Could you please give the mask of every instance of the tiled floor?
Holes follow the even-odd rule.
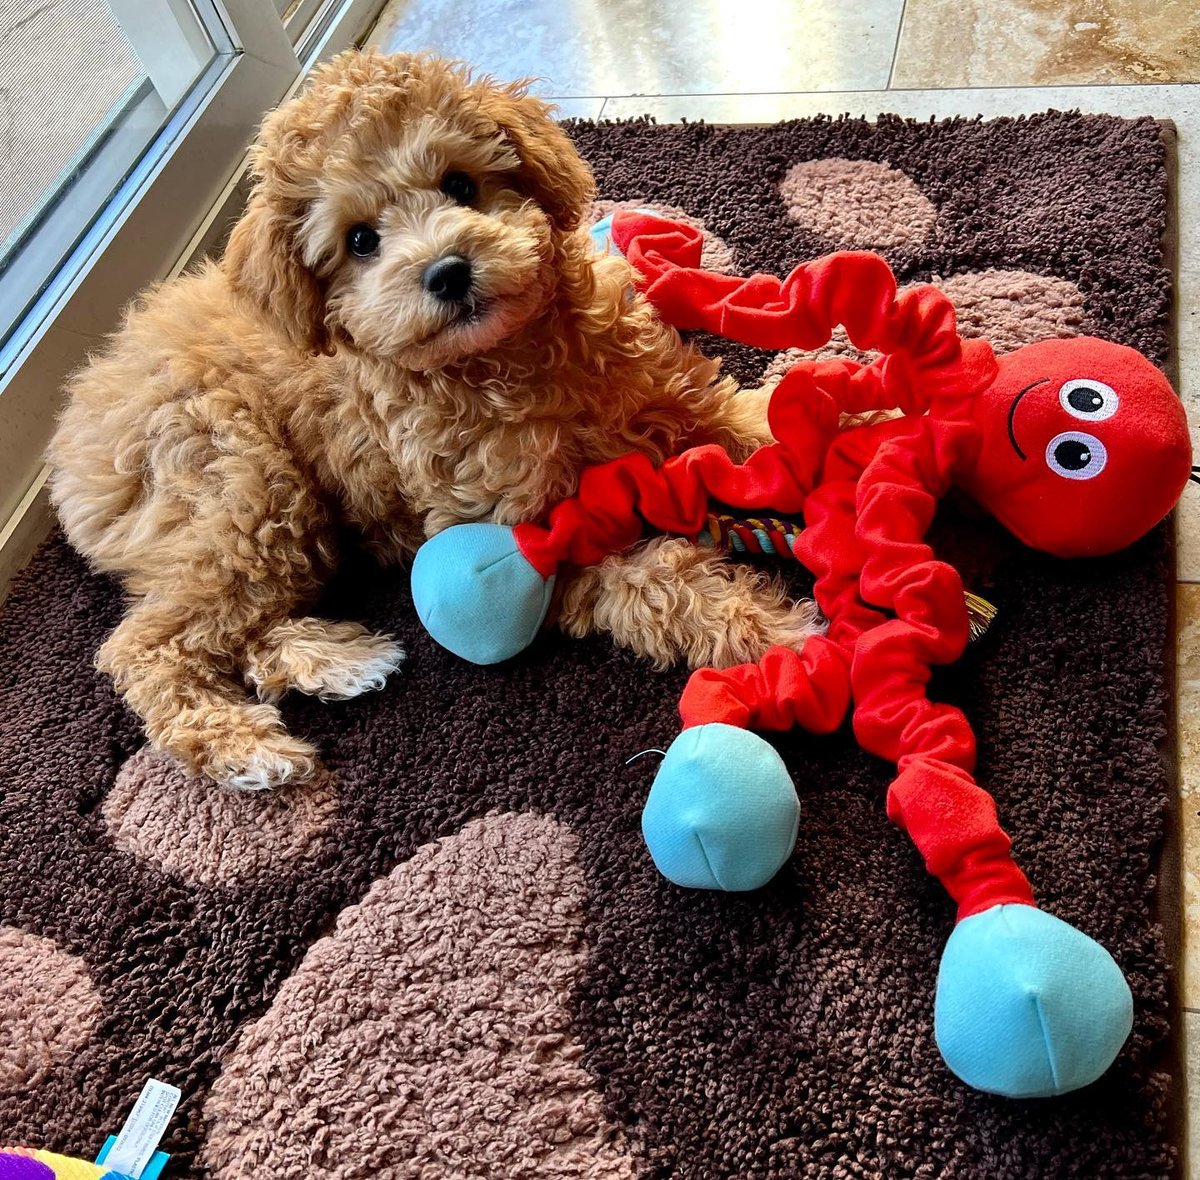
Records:
[[[391,50],[428,49],[464,59],[501,78],[535,77],[537,92],[555,99],[564,115],[613,118],[652,114],[661,121],[760,122],[825,113],[873,115],[886,110],[914,117],[1021,114],[1054,107],[1173,119],[1179,131],[1180,249],[1178,299],[1180,383],[1200,450],[1200,224],[1192,213],[1200,207],[1200,91],[1185,83],[1200,81],[1200,5],[1194,0],[861,0],[853,5],[819,0],[718,0],[702,6],[666,0],[393,0],[375,31],[373,43]],[[1187,938],[1182,986],[1192,1123],[1189,1176],[1200,1180],[1200,495],[1186,495],[1179,517],[1179,686]]]
[[[891,85],[902,87],[1051,86],[1082,84],[1194,82],[1200,80],[1200,7],[1192,0],[1011,0],[908,0]]]

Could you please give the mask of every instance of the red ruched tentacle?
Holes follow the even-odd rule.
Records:
[[[853,688],[855,734],[865,749],[898,763],[899,773],[888,792],[888,816],[909,833],[927,864],[957,902],[959,920],[1001,903],[1034,904],[1029,882],[1011,858],[1010,841],[999,824],[994,800],[972,778],[976,740],[962,711],[927,699],[931,667],[960,657],[970,633],[961,580],[956,570],[937,560],[922,539],[956,464],[972,447],[969,428],[925,420],[871,427],[880,444],[877,456],[857,481],[851,456],[831,455],[824,483],[807,497],[805,530],[796,541],[797,556],[818,575],[813,593],[829,621],[828,635],[809,639],[800,653],[773,647],[758,665],[694,672],[680,701],[684,727],[712,722],[762,729],[786,729],[797,724],[815,733],[831,732],[844,716]]]
[[[781,647],[770,648],[758,664],[746,664],[727,669],[699,669],[689,679],[679,705],[684,728],[717,722],[744,728],[787,730],[797,725],[816,734],[832,733],[846,716],[850,701],[849,662],[843,650],[823,636],[810,637],[800,652]]]
[[[710,499],[741,508],[801,513],[809,492],[817,483],[830,441],[837,432],[841,407],[831,396],[808,384],[808,396],[793,398],[786,407],[785,441],[760,448],[739,465],[717,446],[696,447],[655,467],[648,457],[634,453],[584,471],[575,497],[559,503],[550,513],[548,528],[532,524],[519,524],[514,531],[518,546],[531,564],[547,577],[564,561],[584,567],[635,544],[646,524],[666,532],[694,536],[705,526]]]
[[[703,668],[691,675],[679,705],[684,727],[717,722],[749,728],[783,730],[798,725],[815,734],[833,732],[846,716],[851,700],[851,659],[857,635],[881,621],[882,615],[860,602],[857,589],[862,553],[854,528],[855,480],[843,477],[842,465],[835,455],[827,474],[835,478],[811,492],[805,506],[806,526],[795,542],[796,556],[817,575],[813,594],[829,621],[828,634],[809,638],[799,652],[772,647],[760,663],[719,670]]]
[[[699,270],[703,238],[700,229],[642,213],[624,211],[614,216],[611,236],[637,272],[639,287],[665,321],[680,329],[702,329],[739,342],[766,349],[816,348],[828,342],[835,326],[842,325],[854,346],[884,352],[884,357],[854,376],[855,403],[847,412],[899,408],[908,414],[921,414],[937,398],[969,396],[990,384],[998,369],[989,343],[962,340],[957,331],[953,305],[943,293],[928,285],[900,292],[885,259],[868,252],[840,252],[798,265],[784,280],[760,274],[744,278]]]
[[[860,584],[862,597],[896,616],[863,633],[855,645],[851,674],[855,701],[854,727],[857,738],[866,750],[897,762],[900,773],[888,792],[888,815],[908,832],[934,873],[957,903],[959,920],[1001,903],[1035,904],[1029,882],[1010,856],[1010,840],[999,824],[993,798],[974,781],[975,738],[961,710],[927,699],[931,667],[958,659],[968,642],[969,628],[961,578],[954,568],[935,559],[924,539],[937,504],[951,484],[955,470],[973,457],[975,440],[969,424],[924,420],[883,446],[858,483],[856,534],[864,554]]]

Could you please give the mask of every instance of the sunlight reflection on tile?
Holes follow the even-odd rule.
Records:
[[[394,0],[381,17],[368,43],[388,51],[430,50],[467,61],[505,80],[533,76],[539,93],[583,96],[679,92],[708,93],[759,89],[792,90],[879,88],[887,85],[904,0],[859,0],[853,5],[823,3],[818,0],[743,0],[731,20],[729,4],[692,5],[656,0],[480,0]]]

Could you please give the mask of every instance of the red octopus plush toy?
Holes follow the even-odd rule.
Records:
[[[639,288],[667,322],[769,349],[818,349],[840,323],[855,346],[883,354],[871,364],[834,360],[797,363],[773,392],[768,415],[774,441],[737,465],[718,447],[699,447],[655,467],[633,454],[584,472],[576,496],[551,510],[547,526],[458,525],[427,541],[413,564],[413,593],[420,619],[437,641],[466,658],[487,664],[514,655],[532,641],[546,614],[558,565],[589,565],[638,541],[646,527],[695,537],[705,528],[710,504],[804,515],[794,553],[816,576],[814,594],[829,627],[797,651],[776,646],[758,664],[694,672],[680,700],[683,727],[661,764],[643,811],[643,833],[654,863],[673,883],[740,891],[764,885],[792,853],[799,817],[797,794],[778,752],[753,730],[834,731],[853,707],[853,731],[863,748],[897,764],[887,796],[887,815],[905,830],[958,906],[957,923],[941,959],[935,1005],[935,1037],[949,1069],[973,1087],[1016,1098],[1062,1094],[1098,1079],[1116,1057],[1132,1026],[1132,995],[1116,962],[1094,939],[1038,908],[1029,882],[1014,861],[992,797],[974,780],[975,740],[963,712],[926,696],[932,667],[960,657],[970,634],[961,575],[934,555],[924,538],[940,498],[960,487],[1027,545],[1062,558],[1110,554],[1136,541],[1172,510],[1192,471],[1185,411],[1161,371],[1133,349],[1092,338],[1040,341],[997,359],[987,342],[961,340],[950,300],[929,285],[900,293],[886,261],[871,253],[845,252],[800,265],[784,280],[702,272],[700,231],[646,214],[621,212],[612,220],[611,238],[635,269]],[[901,416],[843,429],[844,416],[899,409]]]

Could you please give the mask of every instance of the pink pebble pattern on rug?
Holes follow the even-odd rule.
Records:
[[[638,1173],[620,1129],[608,1123],[571,1028],[570,992],[584,964],[584,878],[575,861],[576,837],[562,824],[540,815],[508,813],[470,821],[455,835],[429,844],[369,889],[361,903],[342,911],[335,933],[315,944],[264,1015],[229,1053],[204,1109],[210,1130],[202,1154],[215,1180],[300,1180],[317,1174],[336,1180],[425,1180],[432,1177],[578,1178],[582,1180],[631,1180]]]
[[[219,787],[205,778],[188,776],[173,758],[145,747],[126,761],[100,811],[114,845],[172,878],[213,887],[258,879],[315,851],[338,816],[338,797],[330,775],[322,773],[304,785],[274,792],[245,792]]]
[[[790,218],[836,247],[883,249],[919,245],[933,235],[937,219],[936,207],[910,177],[882,162],[836,158],[806,161],[792,166],[778,186]]]
[[[1087,328],[1083,294],[1076,284],[1067,279],[1036,274],[1025,271],[988,269],[934,280],[937,286],[950,297],[955,306],[960,333],[967,338],[986,338],[999,355],[1042,339],[1063,338],[1086,334]]]
[[[25,1093],[43,1082],[57,1065],[62,1064],[89,1041],[101,1017],[102,1004],[83,960],[61,950],[54,942],[9,925],[0,927],[0,1095]]]

